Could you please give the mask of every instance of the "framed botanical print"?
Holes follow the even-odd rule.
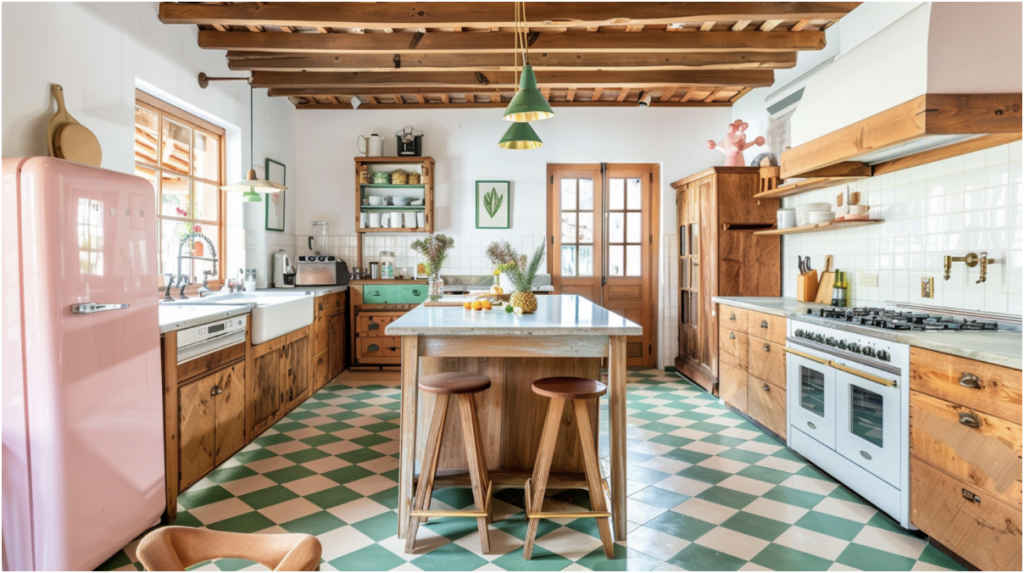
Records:
[[[509,229],[511,225],[511,187],[509,181],[476,181],[476,229]]]
[[[266,218],[265,229],[268,231],[276,231],[283,232],[285,229],[285,195],[287,191],[280,191],[280,192],[268,194],[264,196],[266,203]],[[286,185],[286,167],[283,163],[267,158],[265,161],[265,177],[269,181],[283,185]]]

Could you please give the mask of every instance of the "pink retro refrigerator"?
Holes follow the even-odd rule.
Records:
[[[153,188],[145,179],[57,159],[37,158],[3,159],[2,228],[3,568],[7,570],[92,570],[157,521],[163,511],[164,481],[161,380],[158,315],[155,200]]]

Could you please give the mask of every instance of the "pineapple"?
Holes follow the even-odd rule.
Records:
[[[496,242],[489,246],[487,253],[492,262],[507,275],[515,288],[515,292],[510,296],[510,306],[521,308],[524,315],[536,312],[538,306],[536,297],[532,292],[533,282],[544,256],[545,246],[541,245],[535,252],[528,265],[526,256],[517,254],[507,242]]]
[[[532,292],[526,291],[528,292],[517,292],[511,295],[510,300],[510,305],[513,307],[520,307],[524,314],[530,314],[536,312],[537,308],[537,298]]]

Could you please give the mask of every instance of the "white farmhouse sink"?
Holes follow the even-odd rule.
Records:
[[[211,295],[203,298],[164,304],[187,305],[221,305],[256,304],[251,313],[251,344],[261,344],[312,324],[314,315],[314,298],[311,294],[268,292],[257,292],[255,293],[236,293]]]

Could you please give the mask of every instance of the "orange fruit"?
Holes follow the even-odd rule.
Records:
[[[470,301],[465,301],[463,305],[464,309],[471,310],[472,308],[472,302]]]
[[[482,305],[484,310],[492,310],[492,305],[490,301],[486,299],[482,301]]]
[[[481,310],[483,307],[481,301],[477,300],[472,302],[472,310],[477,311]]]

